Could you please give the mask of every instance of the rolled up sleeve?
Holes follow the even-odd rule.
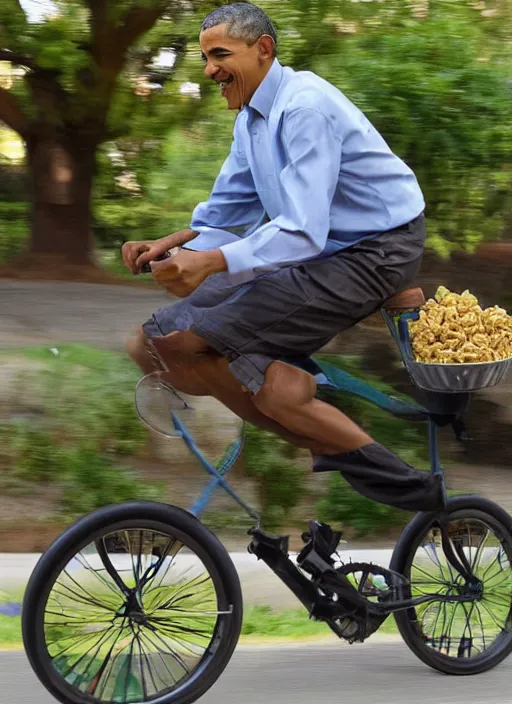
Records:
[[[286,163],[279,176],[280,199],[283,205],[279,215],[244,238],[221,246],[230,274],[249,278],[257,273],[318,256],[325,248],[330,228],[331,205],[338,182],[342,151],[341,139],[337,136],[330,121],[324,114],[309,108],[302,108],[285,115],[282,132]]]

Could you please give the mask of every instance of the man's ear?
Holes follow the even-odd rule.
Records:
[[[258,45],[259,55],[262,60],[266,60],[274,57],[275,53],[275,43],[273,39],[270,35],[262,35],[258,41]]]

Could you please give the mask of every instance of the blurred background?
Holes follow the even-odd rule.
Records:
[[[139,374],[123,353],[124,338],[166,299],[147,275],[135,279],[123,269],[119,251],[124,241],[155,238],[188,226],[193,207],[207,196],[230,145],[234,119],[214,85],[203,79],[197,33],[204,16],[219,3],[190,0],[0,0],[0,553],[40,553],[71,520],[101,505],[134,497],[151,497],[188,507],[206,478],[177,440],[163,441],[140,424],[134,406],[134,390]],[[314,71],[337,86],[366,113],[394,150],[414,169],[427,200],[428,249],[418,282],[430,296],[440,283],[460,293],[468,287],[485,306],[499,304],[512,310],[512,6],[509,0],[260,0],[279,30],[279,61],[297,69]],[[316,516],[342,526],[353,546],[389,547],[410,515],[365,501],[334,476],[310,477],[310,458],[263,431],[248,427],[246,445],[233,474],[233,485],[262,510],[268,530],[288,532],[295,549],[307,520]],[[443,430],[443,454],[450,490],[482,492],[512,510],[511,469],[512,385],[510,377],[500,386],[475,395],[467,418],[472,442],[461,444]],[[322,353],[333,355],[337,364],[389,391],[414,395],[386,328],[372,318],[332,342]],[[427,466],[425,429],[396,420],[360,401],[348,398],[342,407],[377,439],[420,468]],[[207,456],[217,459],[238,430],[233,418],[210,402],[198,401],[198,438]],[[204,519],[232,549],[245,549],[248,521],[228,499],[218,495]]]

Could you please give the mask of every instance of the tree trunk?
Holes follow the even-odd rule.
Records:
[[[91,199],[95,160],[96,145],[87,144],[86,140],[76,146],[68,138],[52,136],[35,137],[28,146],[28,161],[32,186],[33,198],[30,249],[31,260],[38,255],[51,255],[64,263],[79,265],[90,265],[94,263],[93,242],[91,227]],[[81,140],[75,136],[75,142]]]

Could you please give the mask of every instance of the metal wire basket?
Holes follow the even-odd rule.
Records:
[[[493,362],[469,363],[427,363],[415,361],[409,334],[408,320],[417,320],[420,315],[416,312],[402,313],[396,320],[386,313],[386,320],[393,336],[398,344],[403,362],[414,384],[424,390],[447,393],[461,393],[475,391],[485,388],[494,386],[501,382],[512,367],[512,358]]]

